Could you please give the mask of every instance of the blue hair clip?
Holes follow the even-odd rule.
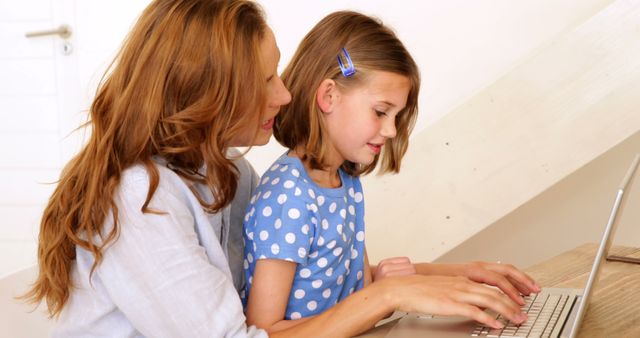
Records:
[[[355,66],[354,66],[349,54],[348,53],[345,48],[342,48],[342,52],[344,55],[344,57],[348,63],[346,67],[344,64],[340,53],[337,57],[340,69],[344,76],[347,77],[353,76],[356,72]]]

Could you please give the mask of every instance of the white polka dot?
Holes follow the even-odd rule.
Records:
[[[316,289],[321,287],[323,283],[322,280],[318,279],[312,282],[312,287]]]
[[[262,216],[268,217],[272,214],[272,210],[271,207],[267,206],[263,209],[262,214],[264,215]]]
[[[303,278],[307,278],[311,275],[311,271],[307,268],[305,268],[300,270],[299,275]]]
[[[351,215],[355,215],[355,207],[352,205],[351,204],[348,208],[348,210]]]
[[[331,268],[329,268],[325,271],[325,275],[329,277],[331,277],[333,273],[333,268],[329,267]]]
[[[253,240],[254,236],[254,233],[253,232],[249,232],[247,235],[247,237],[251,240]]]
[[[267,183],[270,179],[268,176],[265,176],[262,180],[261,184],[263,184]]]
[[[344,276],[342,275],[340,275],[337,280],[337,284],[340,285],[344,282]]]
[[[342,239],[346,244],[347,240],[346,233],[345,235],[343,232],[342,237]]]
[[[250,278],[249,276],[249,284],[252,284],[253,279],[252,275]]]
[[[323,246],[325,241],[323,237],[321,235],[318,239],[317,243],[319,246]]]
[[[343,226],[342,224],[338,224],[336,227],[337,232],[338,234],[342,234],[343,230]]]
[[[326,230],[329,228],[329,223],[327,219],[323,219],[321,223],[322,224],[322,228]]]
[[[254,252],[257,251],[257,247],[256,242],[253,242],[253,250]],[[261,259],[264,258],[264,255],[261,255],[260,259],[261,257]]]
[[[280,251],[280,248],[278,244],[276,243],[274,243],[271,247],[271,251],[274,255],[278,255]]]
[[[244,221],[247,222],[248,222],[250,217],[251,217],[250,213],[247,213],[244,218]]]
[[[252,263],[253,261],[253,255],[250,253],[247,254],[247,259],[249,263]]]
[[[349,196],[354,197],[354,190],[352,187],[348,189],[348,192]]]
[[[353,294],[354,290],[354,288],[351,288],[349,291],[350,294]]]
[[[356,250],[352,250],[351,253],[351,258],[354,259],[358,257],[358,251]]]
[[[328,288],[324,290],[322,294],[323,298],[328,299],[331,295],[331,289]]]
[[[271,193],[271,191],[267,191],[267,193],[266,191],[262,197],[264,199],[268,199],[270,197]]]
[[[266,259],[266,256],[265,255],[261,255],[260,254],[259,259]]]
[[[345,209],[341,209],[339,213],[340,213],[340,215],[343,219],[346,218],[346,211]]]
[[[294,296],[296,299],[300,299],[304,298],[305,294],[305,291],[301,289],[299,289],[294,292]]]
[[[296,237],[294,233],[293,233],[290,232],[285,235],[285,239],[287,243],[292,244],[295,242]]]
[[[281,168],[280,169],[281,172],[285,172],[288,168],[288,165],[285,165]]]
[[[345,261],[344,265],[347,270],[349,269],[350,263],[352,261],[348,260],[345,260]]]
[[[274,185],[278,184],[280,180],[279,177],[277,177],[271,181],[271,184]]]
[[[243,263],[243,266],[246,271],[249,267],[249,262],[245,259]]]
[[[317,225],[317,219],[315,217],[311,217],[311,223],[315,225]]]
[[[304,258],[306,254],[306,249],[301,247],[301,248],[298,249],[298,255],[300,258]]]
[[[308,189],[308,193],[311,198],[315,198],[315,193],[312,189]]]
[[[357,203],[360,203],[363,199],[363,194],[361,192],[357,192],[359,193],[356,193],[354,197],[354,201]]]
[[[354,222],[349,222],[349,227],[352,232],[355,231],[355,226]]]
[[[275,171],[279,166],[279,164],[274,164],[270,169],[270,171]]]
[[[328,263],[327,259],[323,257],[321,258],[317,261],[317,265],[321,268],[327,267],[326,266]]]
[[[302,192],[297,186],[295,189],[294,195],[296,196],[300,196],[302,193]]]
[[[312,252],[309,256],[309,258],[314,258],[318,257],[318,253],[319,255],[318,251],[316,251]]]
[[[314,204],[310,204],[308,208],[310,210],[316,213],[318,212],[318,207]]]
[[[283,204],[287,201],[287,198],[286,194],[280,194],[277,199],[277,202],[282,205]]]
[[[363,273],[362,271],[358,271],[357,274],[357,280],[360,280],[362,278],[363,274]]]
[[[293,262],[293,259],[291,258],[287,258],[289,257],[285,258],[284,260],[289,262]]]
[[[296,185],[295,184],[293,181],[289,180],[288,180],[284,182],[283,186],[288,189],[292,188]]]
[[[325,200],[324,196],[318,196],[317,201],[319,206],[322,206],[324,204]]]
[[[365,237],[364,233],[363,231],[359,231],[356,235],[356,239],[359,241],[363,241]]]
[[[306,224],[302,226],[301,231],[304,235],[307,235],[309,232],[309,226]]]
[[[314,311],[317,307],[317,302],[315,301],[311,301],[307,303],[307,309],[311,310],[309,311]]]
[[[291,312],[290,318],[293,319],[298,319],[302,318],[301,314],[298,312],[293,312],[292,314]]]
[[[298,177],[300,176],[300,172],[296,169],[292,169],[292,171],[291,172],[294,177]]]
[[[326,247],[329,249],[333,249],[336,245],[337,244],[335,240],[332,240],[328,243],[327,243]]]
[[[299,210],[295,208],[290,208],[288,212],[288,216],[292,219],[298,219],[300,216],[300,212]]]
[[[338,247],[333,250],[334,257],[335,256],[337,257],[341,255],[343,250],[342,247]]]
[[[253,195],[250,201],[251,204],[255,203],[256,197],[258,196],[254,195]]]
[[[334,201],[329,207],[329,211],[332,213],[336,211],[337,205]]]
[[[280,229],[282,225],[282,222],[280,218],[277,218],[274,223],[274,228],[276,229]]]
[[[263,241],[267,240],[269,237],[269,233],[266,231],[264,230],[260,232],[260,239]]]

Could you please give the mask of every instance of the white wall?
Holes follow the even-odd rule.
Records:
[[[588,242],[598,243],[602,237],[617,191],[634,155],[640,152],[640,131],[632,136],[523,205],[438,258],[437,262],[455,262],[477,260],[510,262],[522,267],[526,267]],[[620,210],[618,227],[613,240],[613,245],[640,247],[640,171],[636,177],[634,185],[626,192],[628,198],[625,208]]]

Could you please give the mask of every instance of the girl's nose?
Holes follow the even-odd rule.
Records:
[[[397,133],[397,132],[395,124],[395,119],[391,119],[387,118],[382,123],[382,125],[380,133],[383,137],[390,139],[395,137]]]

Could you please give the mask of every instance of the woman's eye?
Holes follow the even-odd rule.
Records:
[[[376,114],[378,117],[385,116],[388,114],[385,112],[380,111],[376,110],[375,109]]]

